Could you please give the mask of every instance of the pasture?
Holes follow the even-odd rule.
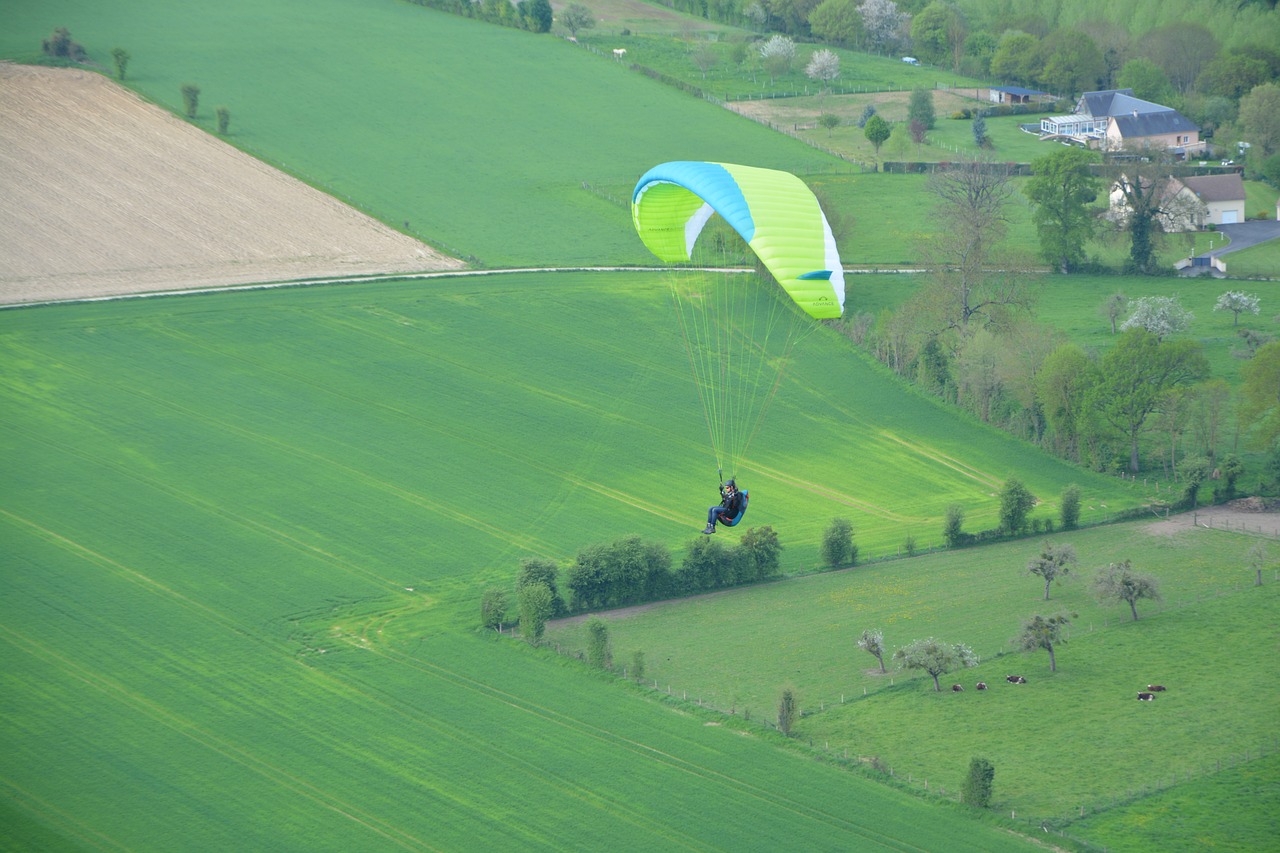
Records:
[[[956,796],[971,755],[988,757],[997,768],[994,809],[1067,827],[1077,818],[1215,772],[1219,766],[1280,748],[1273,736],[1275,664],[1256,632],[1276,611],[1279,586],[1272,576],[1279,547],[1273,541],[1266,585],[1256,589],[1247,562],[1253,536],[1192,527],[1186,518],[1176,533],[1154,531],[1149,521],[1055,534],[1076,549],[1081,562],[1073,575],[1053,585],[1049,602],[1042,601],[1043,582],[1025,573],[1025,563],[1039,552],[1041,539],[877,563],[795,581],[703,596],[680,602],[603,614],[619,665],[643,650],[646,680],[664,692],[772,724],[782,688],[793,689],[804,716],[795,726],[796,737],[825,754],[882,763],[898,781]],[[1097,605],[1086,589],[1096,567],[1122,558],[1160,579],[1164,602],[1139,602],[1140,621],[1132,623],[1126,605]],[[924,674],[896,671],[888,656],[898,647],[927,635],[971,646],[983,660],[976,668],[942,676],[942,694]],[[1050,673],[1046,652],[1018,653],[1010,644],[1024,617],[1074,612],[1069,642],[1057,646],[1058,672]],[[863,629],[883,629],[889,674],[855,644]],[[548,632],[555,642],[574,650],[586,645],[581,625],[572,619]],[[1154,681],[1170,687],[1151,704],[1135,702],[1135,693]],[[1257,829],[1267,821],[1236,798],[1238,818]],[[1006,684],[1010,672],[1027,677],[1027,685]],[[962,694],[947,689],[954,681],[964,685]]]

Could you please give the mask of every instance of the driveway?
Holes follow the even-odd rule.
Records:
[[[1220,248],[1215,249],[1201,256],[1215,256],[1246,248],[1266,241],[1280,237],[1280,221],[1270,220],[1255,220],[1242,223],[1221,225],[1217,226],[1217,231],[1224,234],[1230,238],[1230,243]]]

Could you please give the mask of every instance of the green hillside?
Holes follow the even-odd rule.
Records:
[[[551,36],[540,37],[392,0],[354,4],[340,0],[180,4],[157,0],[130,0],[127,9],[79,0],[37,4],[0,0],[0,56],[34,58],[53,28],[65,25],[96,61],[109,66],[111,48],[122,45],[132,54],[127,83],[149,99],[180,113],[182,84],[201,86],[200,124],[212,129],[214,106],[227,105],[234,117],[229,141],[427,242],[490,266],[652,263],[631,227],[628,211],[583,187],[607,184],[631,185],[652,165],[672,159],[710,159],[803,170],[838,164],[828,156]]]
[[[706,500],[701,431],[676,337],[657,308],[666,293],[651,274],[522,275],[171,298],[8,311],[0,315],[0,445],[6,466],[0,509],[6,543],[0,637],[6,649],[0,742],[6,805],[21,842],[52,833],[69,844],[149,849],[389,847],[464,849],[511,842],[542,849],[769,846],[935,848],[959,835],[976,851],[1019,846],[1014,838],[846,773],[815,767],[759,742],[634,698],[542,653],[479,639],[472,630],[480,585],[508,582],[521,554],[569,555],[580,546],[632,530],[678,546],[692,535]],[[780,530],[791,569],[813,564],[819,528],[845,493],[886,501],[858,515],[869,545],[897,543],[903,516],[931,512],[960,493],[991,510],[990,483],[1012,469],[1050,493],[1078,473],[921,401],[891,406],[893,386],[845,352],[840,338],[822,333],[805,340],[794,387],[779,402],[760,468],[757,519]],[[840,452],[858,434],[883,436],[874,451]],[[1095,493],[1129,501],[1112,480],[1086,480]],[[818,387],[848,390],[824,403]],[[896,468],[896,479],[864,475]]]
[[[581,548],[633,532],[671,547],[677,561],[700,527],[716,486],[703,424],[661,273],[524,273],[0,310],[0,776],[0,849],[568,850],[1024,850],[1033,847],[1000,820],[815,760],[774,734],[587,670],[581,663],[477,629],[481,590],[510,585],[521,556],[569,559]],[[428,242],[489,267],[653,264],[631,227],[625,201],[636,176],[663,159],[705,158],[792,169],[852,207],[851,263],[886,263],[931,226],[912,177],[872,184],[832,157],[557,39],[493,27],[396,0],[187,3],[0,0],[0,56],[31,60],[54,27],[65,26],[104,66],[117,45],[131,51],[128,85],[175,112],[184,82],[201,86],[201,126],[224,104],[234,114],[230,141]],[[844,667],[848,608],[871,600],[887,624],[971,633],[989,648],[1003,644],[1017,601],[997,586],[1035,540],[918,561],[882,561],[850,575],[818,575],[821,534],[834,515],[852,519],[863,561],[895,555],[909,536],[923,549],[940,543],[946,506],[961,503],[971,532],[995,526],[1000,483],[1015,475],[1041,500],[1032,518],[1056,520],[1058,495],[1071,482],[1084,487],[1083,522],[1094,525],[1161,494],[1065,464],[903,386],[828,328],[804,339],[742,472],[755,500],[746,524],[771,525],[781,538],[783,571],[803,579],[725,595],[725,603],[790,591],[784,607],[743,606],[663,634],[660,642],[691,643],[694,627],[725,640],[723,657],[661,659],[658,633],[647,647],[656,676],[767,705],[785,677],[834,700],[841,683],[793,664],[798,654]],[[806,733],[899,754],[915,729],[935,734],[940,723],[920,717],[896,733],[892,721],[922,693],[915,682],[858,704],[880,710],[863,738],[856,713],[806,717]],[[1274,595],[1265,589],[1237,612],[1197,607],[1190,635],[1169,638],[1170,654],[1222,623],[1236,635],[1274,614]],[[1106,843],[1135,843],[1146,814],[1135,811],[1096,829]],[[728,641],[746,630],[783,653],[761,666]],[[1178,735],[1213,725],[1215,706],[1190,702]],[[1250,700],[1232,718],[1242,743],[1268,709]],[[865,588],[834,588],[811,613],[797,594],[852,577]],[[1087,749],[1092,733],[1068,728],[1041,751]],[[1266,660],[1224,666],[1212,681],[1268,674]],[[1040,797],[1022,772],[1001,798]],[[851,304],[894,300],[852,281]],[[961,603],[936,596],[952,571]],[[1169,633],[1186,624],[1161,614],[1148,623]],[[660,612],[706,613],[702,598]],[[1063,686],[1086,668],[1064,658]],[[1271,811],[1254,809],[1248,838]]]
[[[1139,791],[1206,775],[1221,761],[1276,747],[1270,734],[1272,690],[1238,692],[1228,704],[1220,700],[1238,684],[1265,683],[1275,669],[1267,656],[1256,654],[1256,628],[1276,612],[1275,544],[1262,588],[1253,588],[1248,559],[1257,537],[1191,527],[1156,532],[1146,521],[1054,535],[1054,540],[1074,547],[1080,561],[1073,575],[1055,583],[1045,603],[1042,581],[1024,570],[1043,545],[1039,539],[868,565],[806,579],[699,597],[643,610],[604,614],[618,661],[629,661],[635,649],[644,651],[647,678],[659,687],[727,711],[773,721],[781,689],[793,689],[804,712],[797,734],[839,755],[879,759],[899,776],[927,779],[953,793],[959,790],[970,755],[986,755],[998,766],[997,807],[1068,823],[1083,805],[1091,812],[1110,807]],[[967,644],[983,659],[976,669],[943,676],[944,688],[961,681],[965,692],[936,694],[927,675],[896,670],[888,655],[908,642],[928,636]],[[1099,605],[1087,588],[1097,567],[1123,559],[1159,579],[1163,602],[1139,602],[1140,621],[1132,622],[1126,605]],[[1051,674],[1046,652],[1023,654],[1009,644],[1025,617],[1059,612],[1074,613],[1069,640],[1056,650],[1058,671]],[[855,643],[863,630],[879,628],[885,634],[887,674]],[[574,650],[586,646],[581,623],[569,619],[550,630],[552,640]],[[1171,687],[1152,710],[1133,700],[1152,681]],[[1161,777],[1153,778],[1146,756],[1161,753]],[[1029,685],[1007,685],[1005,674],[1028,676]],[[972,688],[981,679],[992,688],[985,695]],[[1053,766],[1051,783],[1042,773]]]

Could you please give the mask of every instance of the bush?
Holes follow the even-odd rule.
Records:
[[[850,564],[856,560],[856,549],[853,543],[853,532],[851,520],[843,518],[835,518],[825,531],[822,542],[821,551],[824,560],[828,566],[841,566]]]
[[[481,602],[481,616],[484,627],[491,629],[500,629],[505,621],[508,604],[505,591],[498,588],[489,588],[484,592]]]
[[[588,635],[588,658],[592,666],[603,669],[609,669],[612,665],[612,654],[608,626],[603,620],[593,616],[586,624]]]
[[[970,763],[969,770],[962,788],[962,798],[965,803],[978,808],[985,808],[989,806],[992,794],[994,774],[994,767],[986,758],[973,757]]]
[[[1071,484],[1064,489],[1061,500],[1060,509],[1060,516],[1063,530],[1072,530],[1078,527],[1080,511],[1081,491],[1079,485]]]
[[[45,54],[56,59],[63,59],[81,63],[86,57],[86,52],[83,46],[73,40],[67,28],[60,27],[55,29],[49,38],[42,41],[42,49]]]
[[[182,85],[181,90],[184,106],[185,114],[190,118],[195,118],[198,113],[198,105],[200,92],[200,88],[192,83]]]
[[[949,547],[956,547],[967,543],[965,536],[970,542],[973,538],[962,532],[962,527],[964,519],[964,510],[959,504],[953,504],[947,507],[944,531],[944,539]]]

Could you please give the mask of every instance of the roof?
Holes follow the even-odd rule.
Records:
[[[1161,112],[1112,116],[1116,127],[1122,138],[1129,139],[1179,133],[1188,133],[1198,131],[1200,127],[1181,114],[1171,109],[1166,109]]]
[[[1241,176],[1237,171],[1225,174],[1183,177],[1181,181],[1189,189],[1196,193],[1199,198],[1206,203],[1211,202],[1232,201],[1243,200],[1246,195]]]
[[[1004,92],[1008,94],[1022,96],[1032,96],[1047,95],[1048,93],[1042,91],[1029,89],[1015,86],[991,86],[989,90]]]
[[[1083,93],[1076,110],[1094,117],[1113,116],[1167,112],[1174,112],[1171,108],[1134,97],[1132,88]],[[1083,110],[1079,109],[1082,104]]]

